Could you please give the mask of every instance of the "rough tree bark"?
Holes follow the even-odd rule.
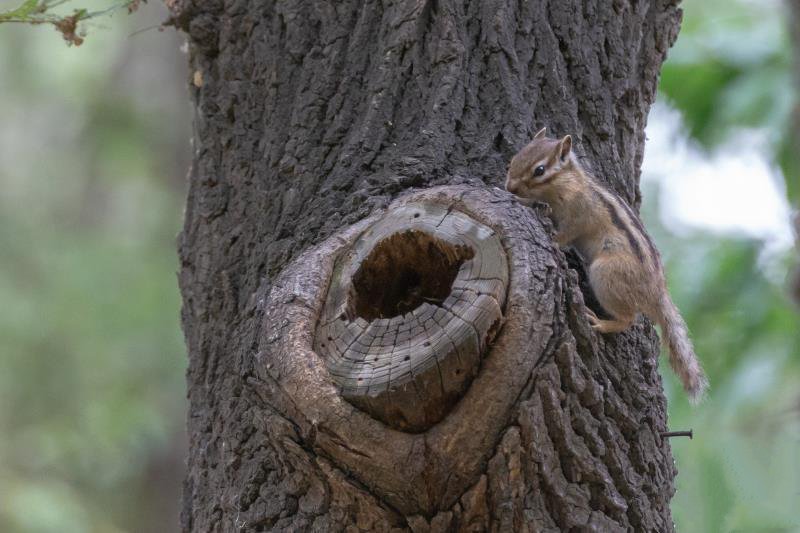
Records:
[[[639,204],[638,182],[647,112],[655,96],[659,68],[678,31],[681,14],[674,1],[640,0],[542,2],[419,0],[398,1],[262,2],[177,0],[171,3],[175,24],[188,34],[196,131],[185,226],[179,240],[183,323],[189,355],[188,384],[190,449],[181,520],[184,531],[282,530],[347,531],[671,531],[670,502],[675,471],[668,443],[658,435],[666,429],[666,407],[657,367],[658,342],[653,327],[643,318],[622,335],[593,335],[585,320],[580,265],[555,248],[542,210],[525,208],[500,188],[509,159],[540,126],[578,138],[577,151],[600,178],[634,206]],[[394,400],[366,406],[342,395],[358,393],[358,380],[348,389],[320,345],[328,339],[317,330],[332,278],[353,274],[339,262],[389,213],[419,208],[466,216],[501,242],[509,276],[487,310],[503,317],[477,334],[468,378],[429,405],[446,407],[414,422],[415,400],[403,397],[405,413],[386,412]],[[430,236],[402,245],[436,255],[453,274],[477,252]],[[337,318],[342,329],[394,316],[343,292],[339,296],[353,304]],[[378,292],[381,278],[361,282],[381,261],[354,273],[353,284]],[[427,385],[412,368],[403,386],[429,399]],[[446,286],[441,296],[427,298],[431,314],[445,306]],[[453,355],[438,354],[443,369]],[[450,383],[443,372],[437,388]]]

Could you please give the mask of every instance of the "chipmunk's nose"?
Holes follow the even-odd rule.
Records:
[[[517,190],[517,184],[513,183],[509,176],[508,175],[506,179],[505,186],[507,191],[513,194],[516,194]]]

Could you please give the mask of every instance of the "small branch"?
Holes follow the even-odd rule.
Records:
[[[71,0],[26,0],[16,8],[5,11],[0,11],[0,23],[21,23],[34,25],[45,24],[50,24],[60,32],[69,45],[81,46],[85,36],[85,31],[78,31],[78,25],[86,20],[106,15],[124,7],[131,13],[137,9],[144,0],[125,0],[104,10],[91,12],[86,9],[75,9],[71,15],[61,15],[52,13],[52,9],[66,3]]]
[[[672,431],[659,433],[662,438],[681,437],[689,437],[689,439],[693,439],[693,431],[692,429],[684,431]]]

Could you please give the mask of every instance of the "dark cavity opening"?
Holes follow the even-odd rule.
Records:
[[[353,289],[349,308],[358,316],[368,321],[380,318],[389,318],[407,313],[427,302],[433,305],[441,304],[449,295],[453,283],[462,264],[474,256],[474,252],[469,246],[455,245],[416,229],[394,234],[379,242],[362,263],[352,279]]]

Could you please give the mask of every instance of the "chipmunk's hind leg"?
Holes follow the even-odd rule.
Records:
[[[601,306],[612,316],[614,320],[605,320],[598,318],[590,309],[587,315],[593,329],[602,333],[616,333],[625,330],[632,324],[637,312],[639,295],[635,293],[637,284],[635,272],[631,271],[629,259],[623,256],[615,255],[601,255],[595,259],[589,267],[589,280],[596,297]]]
[[[591,325],[592,329],[601,333],[617,333],[625,330],[634,322],[632,317],[621,319],[607,320],[598,318],[595,313],[589,309],[587,311],[587,317]]]

